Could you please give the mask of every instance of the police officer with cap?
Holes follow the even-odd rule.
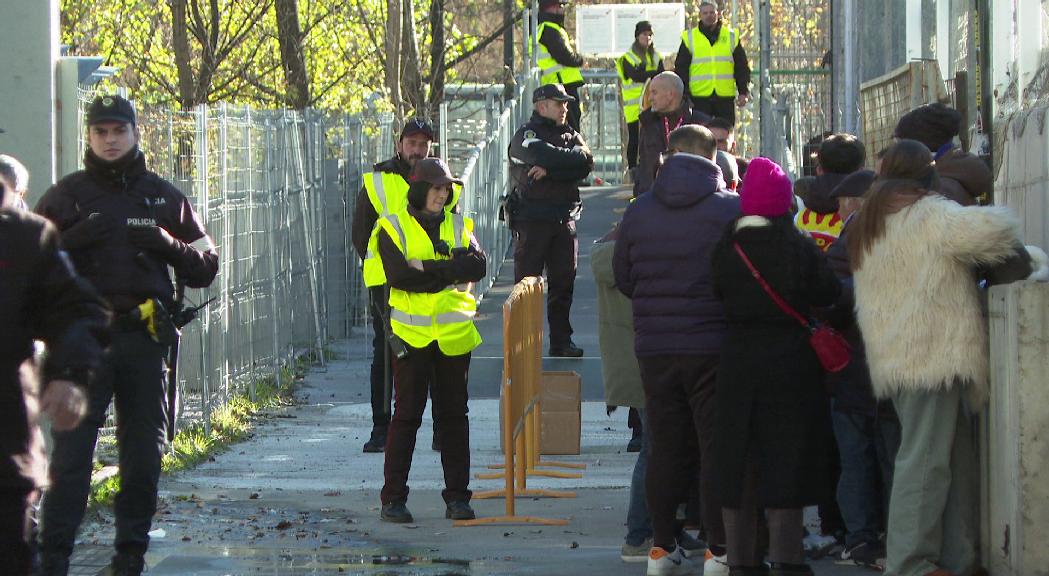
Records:
[[[102,358],[102,340],[108,320],[108,309],[89,284],[75,273],[60,245],[58,233],[48,221],[20,208],[20,196],[5,178],[0,177],[0,312],[5,320],[0,331],[0,394],[5,399],[0,404],[0,451],[0,557],[4,560],[5,574],[25,576],[31,573],[36,549],[32,524],[34,508],[40,489],[46,487],[47,479],[42,437],[38,425],[40,414],[47,415],[54,431],[70,430],[82,420],[88,406],[84,389]],[[45,341],[49,351],[42,385],[37,385],[33,339]]]
[[[77,529],[83,518],[89,492],[95,443],[111,399],[116,402],[121,488],[115,498],[116,533],[111,573],[139,575],[143,569],[152,518],[156,511],[157,489],[167,427],[166,397],[169,344],[163,340],[163,310],[173,310],[175,293],[168,267],[173,269],[179,283],[194,289],[209,286],[218,272],[218,255],[190,201],[170,183],[146,168],[145,157],[139,148],[140,134],[133,105],[118,95],[96,97],[87,110],[88,146],[84,160],[85,169],[64,177],[44,194],[34,210],[55,224],[78,272],[90,281],[115,312],[110,344],[90,391],[88,417],[74,430],[55,433],[50,473],[53,484],[44,499],[42,511],[41,554],[43,575],[66,575]]]
[[[369,290],[373,333],[373,352],[370,377],[370,395],[373,423],[371,433],[363,448],[365,453],[379,453],[384,452],[390,418],[385,405],[385,390],[387,379],[393,377],[386,342],[385,318],[388,314],[386,277],[378,254],[368,250],[369,240],[379,219],[402,209],[407,205],[408,176],[417,162],[430,156],[435,133],[430,123],[420,118],[413,118],[406,122],[395,145],[395,156],[389,159],[374,165],[374,171],[363,175],[363,185],[356,202],[351,232],[351,238],[358,255],[363,259],[363,271],[364,281]]]
[[[561,84],[547,84],[536,89],[533,94],[534,111],[531,119],[516,131],[509,148],[513,186],[505,210],[514,238],[515,283],[529,276],[541,276],[545,269],[548,281],[549,355],[559,357],[581,357],[584,351],[571,340],[573,331],[569,317],[573,297],[578,251],[576,224],[582,209],[578,183],[589,175],[593,168],[593,154],[580,134],[567,123],[568,103],[573,99]]]

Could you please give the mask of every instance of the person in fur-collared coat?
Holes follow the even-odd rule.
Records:
[[[849,254],[854,273],[857,316],[864,337],[874,395],[892,399],[901,422],[901,443],[896,461],[889,511],[886,574],[891,576],[968,575],[976,568],[977,474],[970,415],[980,409],[988,397],[988,341],[974,269],[1001,263],[1013,255],[1019,241],[1015,220],[1005,208],[961,206],[937,193],[939,183],[929,149],[917,141],[901,140],[886,152],[880,176],[866,196],[866,203],[850,225]],[[1031,249],[1036,264],[1045,255]]]

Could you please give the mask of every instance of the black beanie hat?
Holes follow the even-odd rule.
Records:
[[[939,103],[933,103],[921,106],[905,114],[900,118],[893,134],[896,138],[916,140],[922,143],[934,153],[941,147],[959,134],[962,115],[956,110]]]
[[[653,28],[651,23],[647,20],[643,20],[638,22],[635,27],[634,36],[636,38],[640,35],[645,32],[653,32]]]

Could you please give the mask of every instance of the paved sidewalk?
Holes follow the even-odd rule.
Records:
[[[592,189],[583,193],[588,209],[579,229],[580,265],[573,315],[577,342],[588,351],[584,360],[544,359],[546,370],[575,370],[583,374],[582,454],[556,459],[587,464],[583,479],[529,479],[529,487],[576,490],[577,499],[518,499],[517,514],[571,520],[567,526],[510,525],[456,528],[445,517],[440,492],[443,482],[438,453],[431,452],[432,424],[428,414],[420,430],[409,483],[412,489],[408,504],[417,522],[409,525],[392,525],[378,520],[383,456],[360,452],[371,428],[368,397],[369,329],[359,328],[354,338],[333,345],[338,359],[309,371],[296,395],[299,404],[266,413],[251,438],[193,470],[161,479],[161,503],[147,560],[150,576],[271,574],[564,575],[641,576],[645,564],[625,564],[618,557],[625,529],[629,482],[636,455],[624,452],[630,434],[623,409],[605,416],[596,333],[596,296],[588,260],[591,242],[609,229],[630,196],[621,190]],[[500,462],[497,398],[501,366],[501,305],[513,276],[510,261],[499,282],[481,306],[479,327],[487,342],[476,351],[470,377],[471,452],[474,472],[485,472],[485,465]],[[86,525],[75,553],[73,574],[94,575],[106,564],[113,535],[111,516],[103,512],[102,521]],[[814,565],[820,575],[864,574],[868,571],[823,560]],[[504,514],[503,500],[474,500],[474,507],[480,517]],[[473,481],[473,490],[500,489],[502,480]]]

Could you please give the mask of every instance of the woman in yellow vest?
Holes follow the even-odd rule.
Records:
[[[431,158],[417,161],[409,177],[408,206],[379,220],[370,244],[378,251],[390,289],[390,325],[401,346],[394,342],[394,412],[387,434],[381,516],[384,521],[402,523],[414,521],[406,506],[409,490],[407,482],[419,426],[426,406],[428,390],[432,390],[434,429],[441,436],[445,488],[441,494],[446,503],[446,519],[471,519],[476,517],[469,503],[472,493],[468,488],[470,464],[467,377],[472,351],[482,340],[473,323],[477,303],[471,292],[472,284],[486,275],[486,259],[473,234],[473,221],[453,211],[462,180],[455,179],[442,159]]]
[[[630,49],[615,61],[620,80],[624,114],[628,131],[627,157],[628,169],[636,168],[638,155],[638,136],[642,94],[647,81],[664,70],[662,59],[653,46],[653,29],[650,21],[639,21],[635,27],[635,40]]]

